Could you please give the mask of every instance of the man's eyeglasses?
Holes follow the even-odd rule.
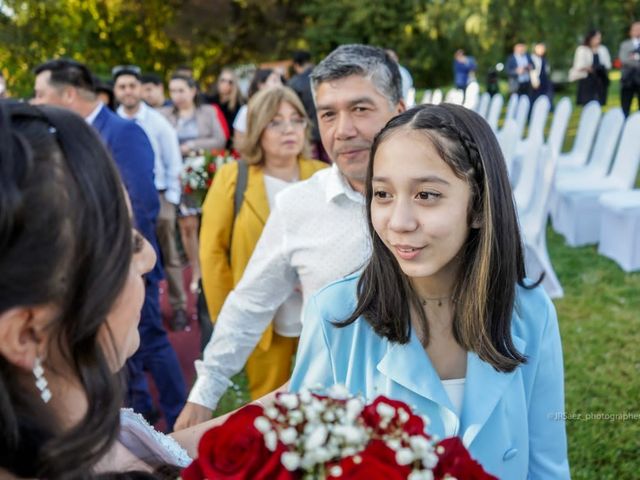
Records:
[[[234,83],[233,79],[224,78],[220,78],[219,82],[221,83],[225,83],[232,84]]]
[[[294,118],[288,121],[286,120],[280,120],[276,119],[272,120],[267,124],[267,128],[281,133],[286,132],[289,125],[294,130],[299,130],[304,129],[307,125],[307,120],[303,118]]]
[[[112,68],[111,73],[112,77],[114,77],[119,74],[123,72],[130,72],[136,75],[140,76],[142,72],[140,67],[136,65],[119,65]]]

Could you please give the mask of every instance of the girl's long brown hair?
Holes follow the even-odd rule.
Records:
[[[510,372],[527,359],[515,349],[511,336],[511,320],[515,302],[516,284],[532,289],[542,280],[528,286],[524,284],[525,270],[522,245],[513,198],[503,157],[495,136],[486,122],[478,115],[463,107],[448,104],[420,106],[407,111],[392,119],[376,137],[371,150],[371,158],[367,173],[366,196],[368,223],[373,246],[372,257],[362,273],[358,285],[358,304],[352,315],[336,326],[346,326],[362,316],[378,334],[394,342],[405,343],[409,341],[411,329],[410,313],[412,306],[427,329],[427,319],[418,297],[397,261],[375,232],[371,219],[372,179],[376,151],[382,143],[396,132],[407,129],[424,132],[426,141],[431,141],[441,157],[458,177],[467,181],[471,189],[471,203],[467,220],[480,219],[481,227],[472,229],[460,253],[461,270],[453,291],[454,305],[453,333],[458,344],[466,350],[475,352],[479,357],[499,371]]]

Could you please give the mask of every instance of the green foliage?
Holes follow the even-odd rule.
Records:
[[[551,65],[558,69],[568,69],[575,47],[587,30],[595,26],[604,32],[604,40],[614,57],[631,21],[640,16],[640,4],[634,0],[594,0],[588,3],[569,0],[462,0],[454,2],[443,0],[392,0],[365,2],[357,0],[0,0],[0,65],[9,79],[12,91],[20,96],[30,94],[33,79],[29,70],[38,63],[53,57],[66,55],[88,63],[96,72],[106,75],[114,64],[135,63],[147,70],[166,75],[180,63],[192,63],[197,76],[208,82],[225,65],[290,58],[292,49],[309,48],[318,61],[339,44],[359,42],[393,48],[413,74],[416,85],[431,88],[451,81],[453,51],[463,48],[478,59],[480,81],[488,68],[504,60],[518,39],[530,43],[542,40],[547,43]]]

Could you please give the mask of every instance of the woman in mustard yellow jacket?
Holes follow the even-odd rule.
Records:
[[[234,199],[239,170],[237,162],[223,166],[217,173],[203,206],[200,239],[200,257],[203,287],[210,315],[214,322],[228,294],[240,280],[263,230],[275,195],[290,183],[307,178],[328,165],[318,161],[305,159],[308,149],[309,122],[302,104],[294,91],[286,87],[272,87],[256,94],[248,104],[247,135],[239,149],[243,159],[249,166],[243,201],[234,220]],[[251,397],[257,399],[288,381],[300,331],[301,296],[300,292],[292,292],[290,299],[277,311],[276,316],[247,362],[245,369],[248,377]]]

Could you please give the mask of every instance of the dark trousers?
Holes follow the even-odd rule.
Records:
[[[621,85],[620,94],[621,102],[621,106],[625,117],[629,115],[632,102],[635,95],[638,100],[638,105],[640,108],[640,84],[631,83],[627,85]]]
[[[138,328],[140,336],[140,346],[137,352],[128,360],[127,365],[129,377],[128,386],[128,394],[129,404],[137,413],[150,413],[153,409],[153,403],[149,391],[145,373],[150,372],[156,385],[159,395],[159,402],[165,417],[168,429],[172,430],[174,424],[186,401],[186,387],[176,354],[168,339],[167,333],[162,324],[159,301],[159,291],[157,282],[147,279],[145,301],[142,310],[140,323]]]

